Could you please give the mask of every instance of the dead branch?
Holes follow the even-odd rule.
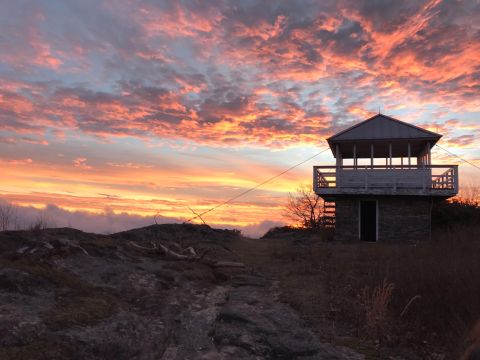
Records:
[[[168,255],[174,258],[181,260],[188,260],[192,261],[197,260],[197,257],[192,255],[186,255],[180,254],[174,251],[169,249],[165,246],[159,243],[158,244],[159,248],[166,254],[164,255]]]
[[[57,240],[63,245],[63,246],[76,248],[82,251],[85,255],[90,256],[88,252],[78,243],[78,241],[67,239],[69,238],[61,238]],[[50,246],[51,246],[51,244],[47,242]],[[53,249],[53,245],[51,248]]]
[[[17,250],[17,253],[22,254],[27,251],[30,247],[31,246],[25,246]]]
[[[40,242],[35,245],[30,245],[19,248],[17,251],[18,254],[26,254],[28,253],[33,254],[43,246],[45,248],[49,250],[54,250],[55,248],[50,241],[44,241]],[[58,239],[59,243],[63,246],[69,248],[76,248],[83,252],[85,255],[90,256],[86,249],[79,245],[76,241],[72,241],[68,239]]]
[[[217,261],[205,258],[210,249],[202,249],[199,251],[191,246],[183,249],[178,243],[173,243],[168,247],[164,245],[158,240],[154,242],[151,242],[151,247],[143,246],[133,241],[129,241],[128,244],[134,248],[143,252],[155,255],[162,254],[176,260],[191,261],[201,262],[203,264],[214,267],[244,267],[244,265],[239,263]],[[190,210],[206,225],[207,225],[199,213],[189,207]],[[160,215],[156,214],[154,217],[155,224],[158,225],[158,219]],[[158,236],[155,231],[155,237],[159,237]],[[227,247],[226,249],[231,252]]]
[[[145,247],[138,244],[132,241],[127,242],[132,246],[138,249],[151,253],[156,253],[158,252],[158,248],[155,245],[151,248]]]
[[[196,257],[197,257],[197,254],[193,247],[189,247],[185,249],[185,252],[189,253],[191,256]]]
[[[151,248],[143,246],[140,245],[132,241],[129,241],[129,244],[136,248],[147,252],[148,253],[155,254],[162,253],[175,259],[180,260],[196,261],[199,257],[195,255],[186,255],[178,253],[174,251],[159,243],[157,243],[151,242],[152,246]]]
[[[129,244],[133,247],[144,252],[151,254],[162,254],[167,256],[176,260],[188,261],[192,261],[199,262],[206,265],[217,268],[220,267],[232,267],[241,268],[245,267],[244,264],[226,261],[217,261],[205,258],[206,254],[208,253],[209,249],[203,249],[199,252],[195,251],[194,247],[189,247],[181,251],[181,253],[172,250],[166,246],[160,243],[151,242],[151,247],[142,246],[137,243],[133,241],[129,241]],[[181,247],[178,244],[174,244],[179,248]]]
[[[49,242],[44,242],[43,245],[44,247],[50,250],[53,250],[54,249],[53,245]]]
[[[73,244],[70,246],[80,249],[85,255],[89,256],[89,254],[82,246]]]
[[[421,299],[421,296],[419,295],[414,295],[416,296],[412,297],[404,308],[400,315],[400,318],[404,317],[406,313],[407,313],[410,308],[412,304],[415,300]]]

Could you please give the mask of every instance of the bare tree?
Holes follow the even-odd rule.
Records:
[[[323,209],[323,200],[318,195],[314,193],[310,185],[305,184],[298,188],[294,194],[290,193],[285,208],[284,216],[288,218],[304,228],[311,229],[320,228],[322,223]]]
[[[5,231],[9,229],[11,224],[15,219],[16,218],[15,209],[13,205],[9,203],[2,203],[4,204],[0,204],[0,231]]]

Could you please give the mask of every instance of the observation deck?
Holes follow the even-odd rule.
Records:
[[[456,195],[458,191],[458,165],[414,165],[382,166],[313,166],[313,185],[315,193],[323,197],[342,195],[404,195],[450,197]]]

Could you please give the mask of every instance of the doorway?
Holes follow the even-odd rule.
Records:
[[[360,240],[370,242],[377,242],[377,201],[371,200],[360,200],[360,221],[359,219],[360,226]]]

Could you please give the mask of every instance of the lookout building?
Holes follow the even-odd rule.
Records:
[[[434,199],[445,199],[456,195],[458,191],[458,165],[431,165],[431,149],[442,136],[438,134],[412,125],[382,114],[378,114],[332,136],[326,140],[337,162],[332,166],[313,166],[313,185],[315,193],[324,199],[324,226],[335,228],[335,239],[351,241],[358,240],[372,242],[420,241],[430,238],[431,224],[431,209]]]

